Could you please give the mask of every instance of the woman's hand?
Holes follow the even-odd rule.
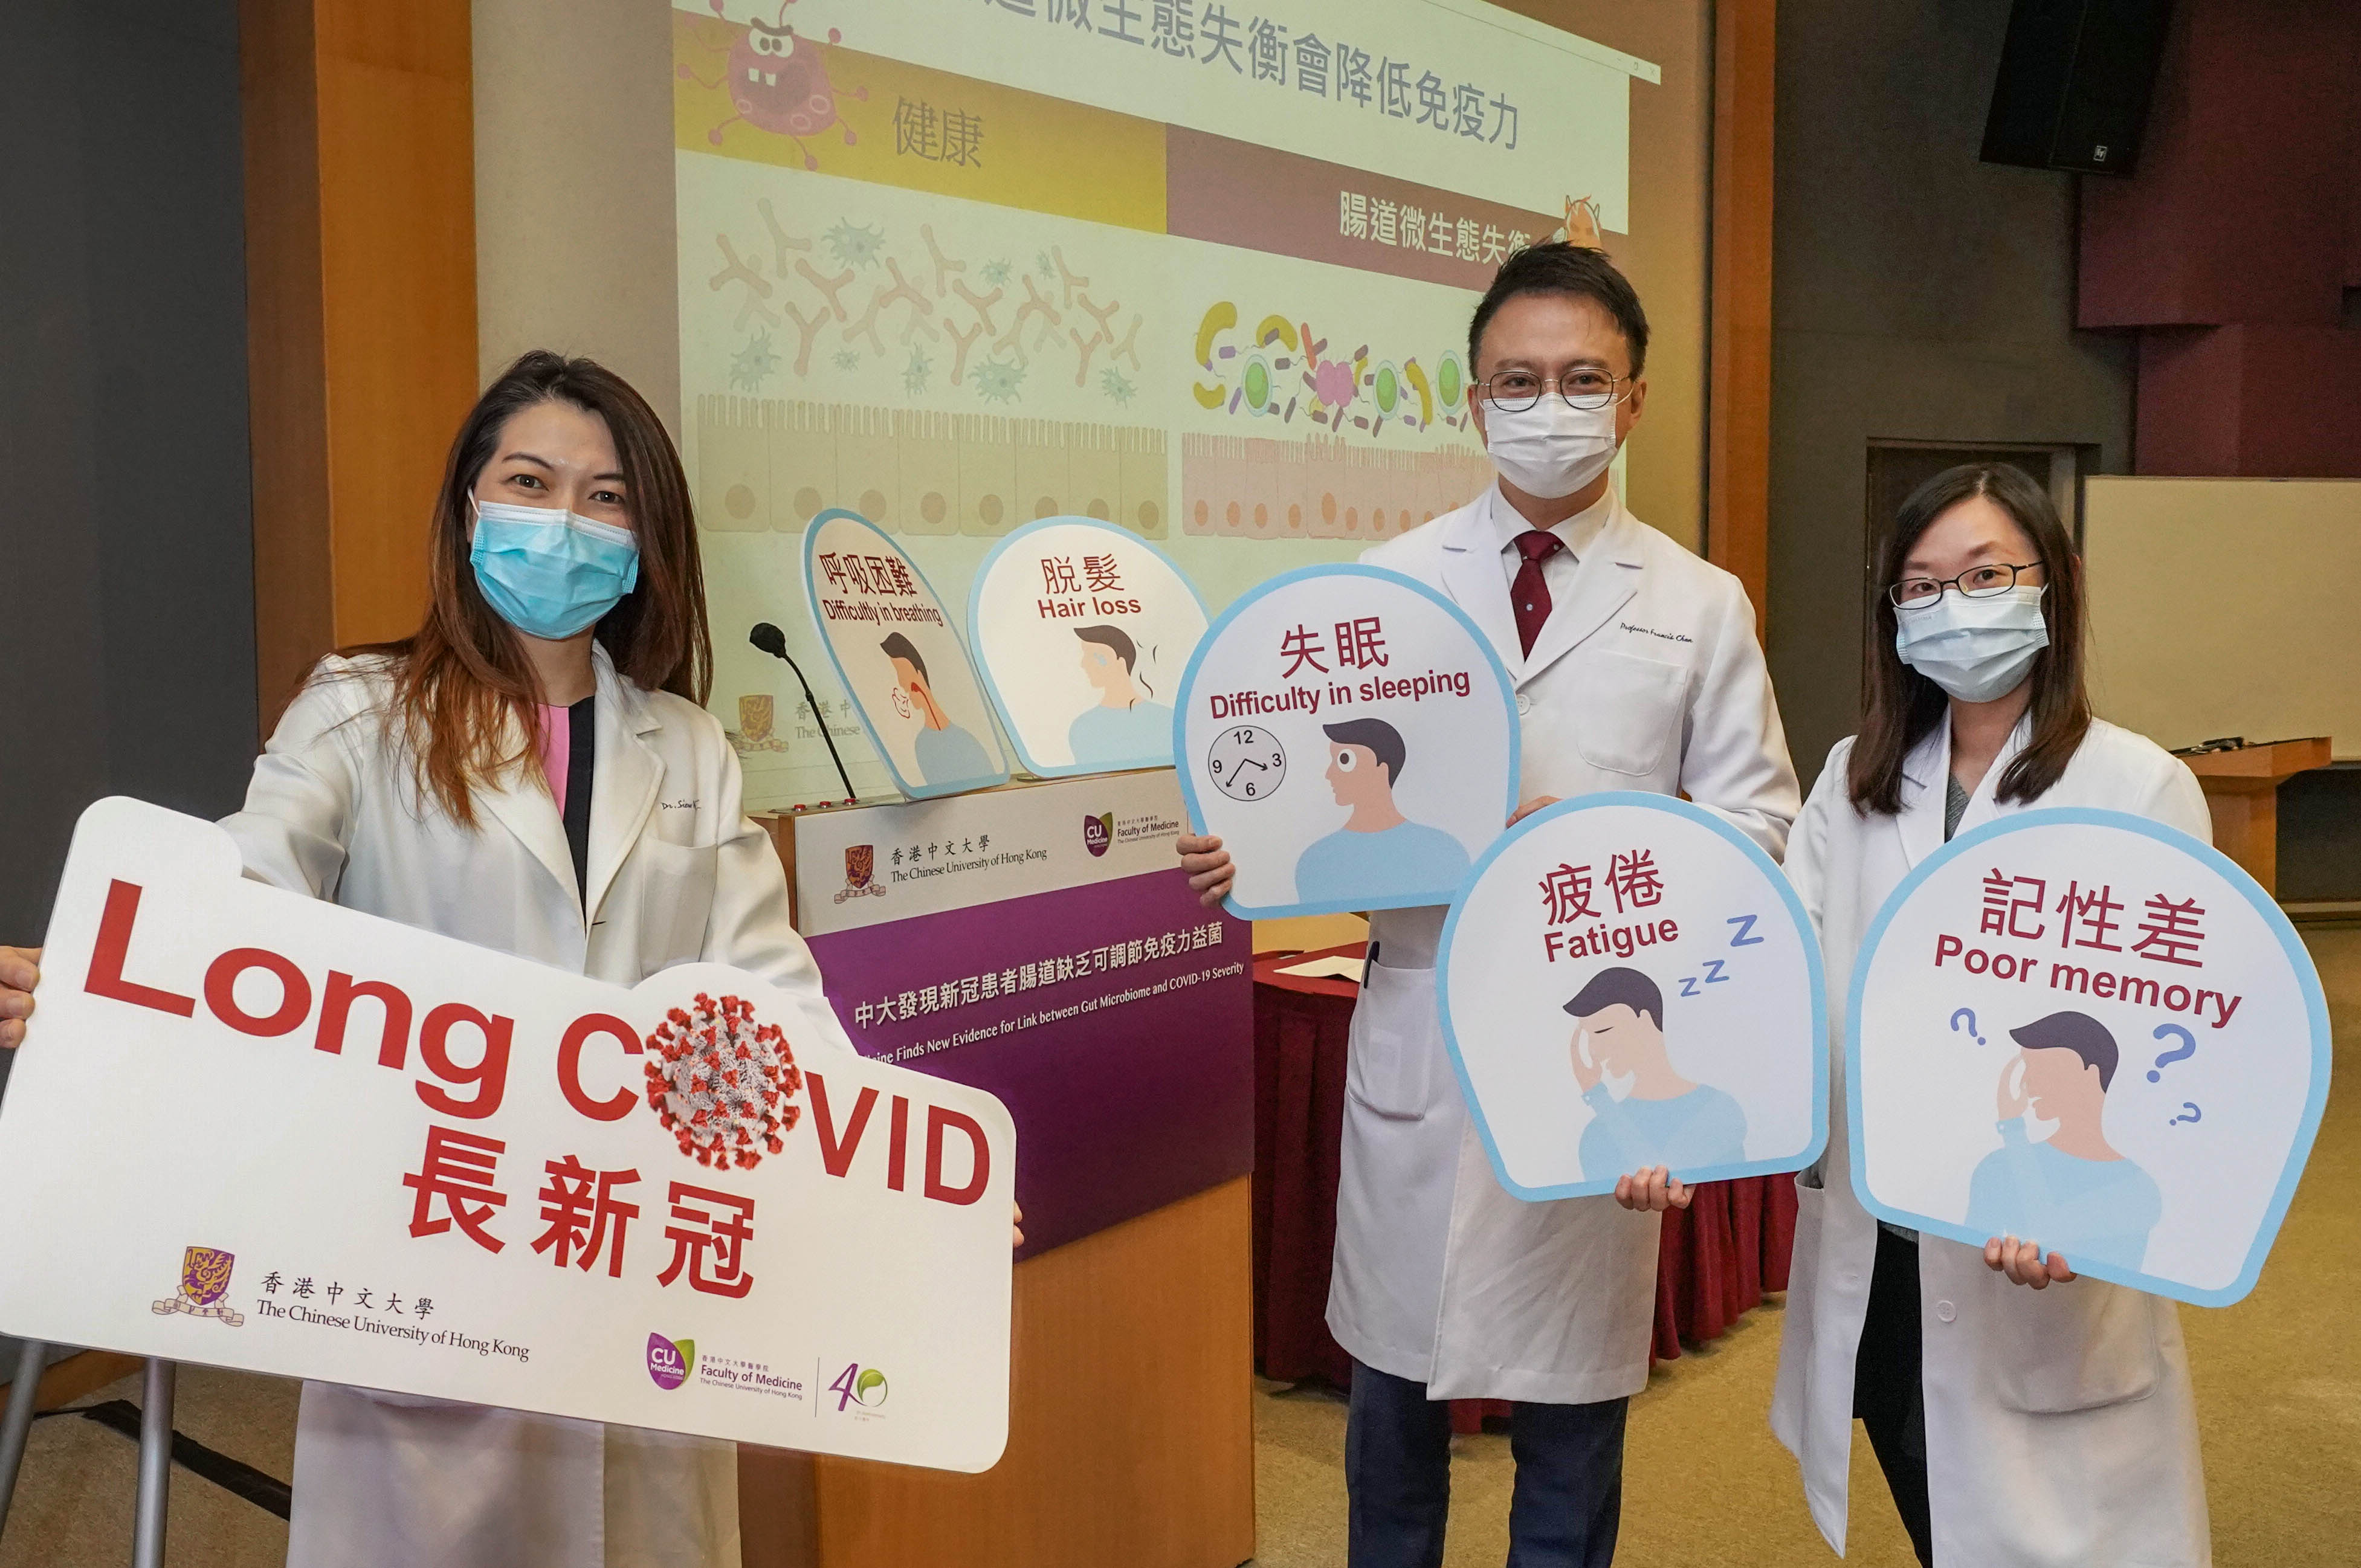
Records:
[[[2014,1283],[2037,1290],[2046,1288],[2049,1284],[2070,1282],[2077,1277],[2063,1256],[2052,1250],[2044,1262],[2038,1244],[2007,1236],[1988,1239],[1984,1248],[1984,1262],[1989,1269],[2004,1275]]]
[[[1024,1236],[1021,1226],[1023,1218],[1021,1206],[1012,1203],[1012,1250],[1022,1247],[1024,1244]]]
[[[1519,806],[1508,820],[1506,826],[1512,827],[1527,816],[1560,802],[1560,797],[1544,795],[1532,798]]]
[[[1670,1177],[1667,1167],[1659,1166],[1620,1178],[1614,1194],[1616,1201],[1629,1211],[1660,1212],[1667,1209],[1686,1209],[1690,1205],[1692,1191],[1686,1185]]]
[[[1177,848],[1192,890],[1199,894],[1202,906],[1216,907],[1228,894],[1235,880],[1235,869],[1219,837],[1181,835],[1177,839]]]
[[[34,1004],[33,992],[39,979],[38,962],[42,949],[0,947],[0,1049],[12,1049],[22,1043]]]

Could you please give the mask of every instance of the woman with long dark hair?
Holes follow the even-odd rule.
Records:
[[[1801,1463],[1807,1504],[1831,1546],[1844,1551],[1852,1420],[1861,1419],[1921,1563],[2195,1568],[2211,1561],[2207,1518],[2187,1357],[2173,1301],[2074,1275],[2071,1257],[2012,1236],[1993,1236],[1981,1249],[1879,1224],[1853,1196],[1839,1049],[1834,1049],[1828,1152],[1797,1179],[1799,1212],[1772,1425]],[[1913,867],[1958,833],[2033,806],[2101,807],[2141,815],[2210,840],[2210,814],[2190,770],[2148,740],[2093,718],[2085,687],[2086,616],[2080,559],[2046,492],[2015,467],[1972,464],[1939,474],[1905,500],[1882,554],[1860,732],[1832,751],[1790,842],[1785,866],[1820,930],[1833,1041],[1842,1040],[1848,983],[1865,927]],[[2023,1089],[2003,1079],[2003,1121],[2024,1113]]]
[[[288,709],[257,764],[244,810],[225,819],[249,875],[291,890],[624,986],[686,960],[730,963],[811,999],[815,1026],[835,1027],[811,956],[791,925],[784,870],[765,835],[742,811],[741,765],[705,701],[711,659],[696,533],[682,466],[656,415],[628,384],[594,362],[535,351],[516,361],[483,394],[455,438],[431,522],[431,600],[420,630],[401,641],[346,650],[321,662]],[[367,1568],[397,1562],[450,1568],[734,1568],[738,1559],[734,1446],[722,1442],[314,1383],[304,1387],[297,1429],[289,1557],[291,1568]],[[16,1045],[32,1002],[33,954],[0,948],[0,1047]]]

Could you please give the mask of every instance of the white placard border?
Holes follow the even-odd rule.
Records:
[[[874,522],[851,509],[830,508],[817,514],[805,525],[802,561],[807,605],[812,616],[815,630],[869,740],[899,791],[910,800],[939,798],[998,786],[1009,781],[1005,753],[999,773],[955,783],[952,787],[915,787],[903,775],[838,654],[823,614],[814,576],[818,535],[824,524],[841,518],[856,522],[882,538],[907,565],[933,603],[945,613],[945,627],[966,661],[980,693],[985,691],[984,682],[966,638],[950,619],[951,608],[935,590],[916,558]],[[996,696],[985,695],[985,718],[997,723]]]
[[[2325,997],[2310,954],[2283,911],[2252,877],[2220,850],[2174,828],[2127,813],[2088,807],[2048,807],[2012,814],[1960,835],[1921,861],[1884,901],[1863,938],[1850,984],[1846,1052],[1848,1130],[1852,1147],[1851,1179],[1856,1200],[1876,1219],[1981,1249],[1991,1237],[1973,1234],[1960,1223],[1892,1208],[1875,1200],[1866,1184],[1861,1084],[1861,1010],[1871,963],[1891,922],[1912,893],[1949,862],[2002,837],[2047,826],[2092,826],[2130,831],[2186,853],[2219,875],[2247,901],[2279,941],[2304,995],[2314,1067],[2304,1108],[2284,1167],[2238,1275],[2230,1284],[2211,1291],[2093,1259],[2087,1266],[2069,1258],[2077,1274],[2204,1307],[2226,1307],[2246,1297],[2257,1282],[2309,1157],[2323,1114],[2333,1064],[2333,1040]]]
[[[1827,996],[1818,933],[1784,869],[1749,836],[1716,814],[1674,796],[1641,791],[1608,791],[1564,800],[1532,815],[1504,834],[1480,857],[1450,907],[1436,952],[1437,1005],[1449,1059],[1496,1179],[1503,1189],[1522,1201],[1538,1201],[1612,1193],[1615,1180],[1563,1183],[1539,1188],[1522,1185],[1511,1178],[1477,1100],[1452,1022],[1449,960],[1466,897],[1495,861],[1523,836],[1571,813],[1604,807],[1634,807],[1664,812],[1704,827],[1739,848],[1773,886],[1796,929],[1806,959],[1812,1011],[1812,1137],[1804,1153],[1717,1168],[1711,1181],[1791,1173],[1820,1159],[1828,1138],[1828,1069]]]
[[[1002,555],[1025,536],[1055,526],[1084,526],[1110,532],[1144,548],[1163,563],[1191,595],[1207,626],[1199,644],[1213,634],[1213,617],[1195,584],[1170,556],[1148,540],[1111,521],[1084,516],[1062,514],[1036,520],[1015,530],[995,543],[978,565],[972,580],[968,609],[971,638],[981,625],[983,589]],[[983,686],[1026,772],[1046,780],[1175,765],[1174,758],[1128,760],[1107,766],[1043,764],[1032,755],[998,685],[990,661],[971,645],[969,652],[980,673]],[[1180,691],[1186,692],[1186,669]]]
[[[1300,580],[1320,576],[1367,576],[1407,587],[1442,609],[1466,630],[1495,677],[1507,712],[1509,748],[1503,822],[1516,810],[1521,779],[1521,729],[1513,681],[1485,634],[1463,609],[1432,587],[1404,574],[1358,562],[1319,564],[1295,568],[1269,579],[1239,597],[1209,625],[1184,671],[1176,696],[1173,743],[1175,767],[1191,826],[1202,834],[1206,827],[1185,744],[1194,689],[1203,660],[1228,625],[1248,608],[1271,594]],[[1246,906],[1225,894],[1223,906],[1235,918],[1249,920],[1362,912],[1370,907],[1366,900],[1348,899],[1267,906]],[[1462,891],[1501,843],[1497,838],[1462,883]]]

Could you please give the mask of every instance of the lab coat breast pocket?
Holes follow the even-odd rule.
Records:
[[[1349,1096],[1381,1116],[1412,1121],[1423,1115],[1433,1090],[1433,1077],[1443,1047],[1435,1003],[1434,970],[1393,968],[1372,961],[1366,966],[1364,987],[1353,1018],[1348,1045],[1347,1090]]]
[[[1573,654],[1569,665],[1580,706],[1574,724],[1576,746],[1585,762],[1601,771],[1635,775],[1653,774],[1663,765],[1681,729],[1686,667],[1658,660],[1590,649]]]
[[[649,971],[698,959],[702,954],[715,892],[718,847],[673,844],[644,838],[631,854],[638,871],[639,955]]]
[[[2163,1363],[2157,1333],[2154,1299],[2142,1292],[2085,1277],[2034,1291],[1993,1274],[1986,1285],[1988,1365],[1996,1382],[1995,1392],[2004,1408],[2029,1414],[2070,1413],[2137,1400],[2152,1393],[2162,1377]]]

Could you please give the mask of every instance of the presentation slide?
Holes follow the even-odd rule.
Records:
[[[889,532],[955,606],[996,539],[1036,518],[1067,513],[1106,521],[1159,543],[1217,611],[1248,587],[1298,565],[1343,559],[1474,497],[1490,471],[1466,412],[1467,313],[1496,266],[1520,246],[1568,234],[1594,241],[1629,229],[1630,82],[1658,80],[1655,64],[1472,0],[906,0],[890,7],[835,0],[724,0],[672,11],[683,442],[700,519],[718,657],[716,705],[745,759],[749,806],[763,810],[842,795],[792,674],[742,642],[756,621],[782,626],[864,796],[892,784],[819,654],[798,576],[804,528],[827,509],[848,508]]]

